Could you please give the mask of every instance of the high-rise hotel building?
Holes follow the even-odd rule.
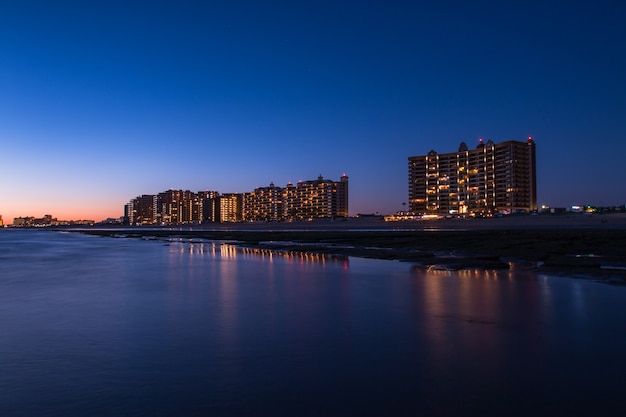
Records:
[[[333,181],[328,179],[324,179],[321,175],[316,180],[300,181],[295,185],[289,183],[284,190],[284,208],[285,218],[293,220],[300,220],[318,218],[348,217],[348,176],[344,173],[338,181]]]
[[[158,214],[157,207],[157,195],[143,195],[131,200],[124,208],[124,214],[128,224],[135,225],[153,224],[157,223]]]
[[[271,183],[269,187],[260,187],[249,193],[230,193],[220,194],[216,191],[201,191],[196,193],[182,190],[170,190],[154,195],[142,195],[131,200],[124,208],[125,223],[132,225],[143,225],[158,224],[162,225],[181,224],[194,224],[220,222],[306,220],[320,218],[348,217],[348,177],[344,174],[339,181],[326,180],[320,175],[316,180],[300,181],[294,186],[291,182],[284,188],[278,187]]]
[[[243,218],[247,221],[282,221],[285,217],[283,208],[284,192],[282,188],[274,185],[274,183],[270,183],[269,187],[257,187],[254,191],[243,194]]]
[[[537,210],[536,191],[535,144],[529,136],[527,141],[507,141],[495,144],[490,140],[485,143],[481,140],[477,148],[470,151],[464,141],[460,145],[457,153],[440,154],[433,150],[423,156],[413,156],[408,158],[409,177],[409,203],[410,211],[417,214],[478,214],[485,213],[530,211]]]

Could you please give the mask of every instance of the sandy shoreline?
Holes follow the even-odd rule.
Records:
[[[398,260],[415,263],[426,268],[455,270],[462,269],[490,269],[533,268],[549,273],[605,279],[617,284],[626,282],[626,213],[605,215],[533,216],[512,217],[488,219],[387,222],[376,219],[350,219],[342,221],[324,221],[270,224],[266,223],[206,226],[189,226],[162,228],[125,228],[79,229],[75,231],[99,236],[168,239],[174,238],[228,241],[240,246],[282,252],[310,253]]]

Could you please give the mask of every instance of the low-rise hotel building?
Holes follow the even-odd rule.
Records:
[[[527,141],[507,141],[496,144],[490,140],[485,143],[481,140],[476,149],[470,150],[464,142],[460,144],[458,152],[441,154],[433,150],[422,156],[413,156],[408,158],[409,177],[409,207],[411,212],[417,214],[483,214],[501,212],[533,211],[537,209],[536,190],[535,142],[529,137]]]

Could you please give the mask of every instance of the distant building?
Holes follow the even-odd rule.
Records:
[[[201,217],[201,223],[218,222],[219,220],[219,193],[216,191],[199,191],[197,194],[200,201]]]
[[[239,193],[224,193],[219,198],[220,218],[220,222],[241,222],[243,219],[243,194]]]
[[[34,219],[33,224],[33,225],[38,226],[47,226],[52,225],[54,221],[55,223],[58,219],[51,217],[53,216],[49,214],[45,214],[42,218]]]
[[[133,200],[132,200],[128,202],[130,203],[125,204],[124,207],[124,213],[122,219],[122,224],[127,225],[133,225],[134,218],[133,213]]]
[[[342,217],[349,217],[348,190],[348,177],[345,173],[340,177],[340,181],[334,183],[333,199],[334,209],[333,216]]]
[[[56,225],[59,223],[56,218],[54,218],[50,215],[46,214],[41,218],[36,218],[31,216],[14,218],[12,226],[15,227],[42,227]]]
[[[267,187],[260,187],[249,193],[245,193],[243,197],[243,218],[247,221],[281,221],[285,217],[283,204],[284,192],[281,187],[276,187],[273,182]]]
[[[33,222],[36,219],[33,217],[19,217],[13,219],[13,224],[12,222],[13,227],[28,227],[32,226]]]
[[[188,190],[170,190],[158,194],[157,199],[157,222],[164,225],[171,224],[184,224],[193,223],[198,224],[202,222],[202,197],[199,193],[194,193]]]
[[[108,218],[99,222],[98,223],[98,224],[107,225],[116,225],[123,224],[124,222],[124,218]]]
[[[344,174],[339,182],[325,179],[320,175],[317,180],[303,181],[299,181],[295,186],[289,183],[285,189],[284,196],[284,206],[285,218],[291,220],[297,220],[319,218],[348,217],[348,177]]]
[[[144,225],[155,224],[157,221],[157,195],[143,195],[135,198],[128,203],[125,208],[125,212],[129,225]]]
[[[289,183],[285,188],[277,187],[272,183],[267,187],[259,187],[249,193],[226,193],[221,195],[216,191],[202,191],[195,193],[188,190],[170,190],[154,195],[142,195],[131,200],[124,207],[124,223],[130,225],[158,224],[162,225],[183,224],[193,224],[218,222],[265,221],[297,220],[319,218],[348,217],[348,177],[344,174],[338,182],[325,179],[320,175],[317,180],[301,181],[296,185]]]
[[[159,223],[164,224],[178,224],[183,222],[183,214],[184,210],[183,205],[183,190],[169,190],[158,194],[156,208],[158,213],[156,217]]]
[[[409,157],[409,203],[411,212],[423,214],[480,214],[484,213],[532,211],[537,209],[536,187],[535,142],[529,137],[526,142],[516,141],[507,141],[496,144],[489,140],[486,144],[481,141],[476,149],[469,150],[465,143],[461,143],[457,152],[453,153],[439,154],[432,149],[427,155]]]

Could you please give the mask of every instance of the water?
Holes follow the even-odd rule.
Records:
[[[539,275],[531,271],[493,272],[424,272],[407,263],[351,258],[283,256],[208,242],[172,242],[117,239],[43,231],[0,230],[0,416],[206,416],[487,415],[622,415],[626,386],[626,288],[577,279]]]

